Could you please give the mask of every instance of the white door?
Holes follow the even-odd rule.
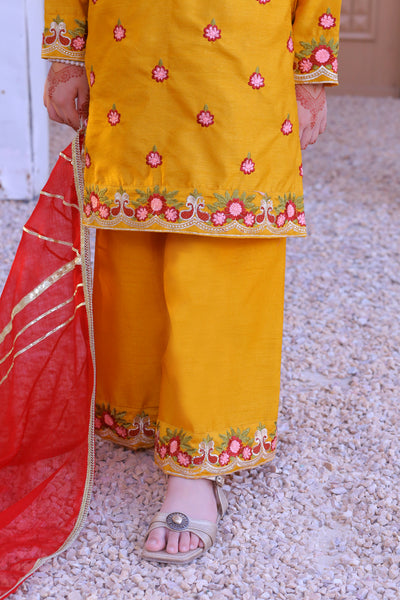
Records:
[[[0,199],[31,199],[38,195],[48,176],[48,122],[47,113],[42,103],[43,86],[47,70],[46,62],[40,58],[41,38],[43,26],[43,0],[0,0],[0,189]]]

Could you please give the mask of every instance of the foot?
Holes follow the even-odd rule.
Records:
[[[217,505],[212,482],[206,479],[188,479],[180,477],[169,476],[166,494],[161,510],[166,513],[179,512],[186,514],[189,518],[216,522],[218,515]],[[151,531],[145,543],[145,549],[151,552],[165,550],[171,554],[193,550],[199,547],[203,547],[203,543],[197,535],[187,532],[175,532],[161,526]]]

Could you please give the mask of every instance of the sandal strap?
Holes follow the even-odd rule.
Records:
[[[191,519],[185,515],[184,515],[187,519],[188,523],[185,527],[179,530],[179,534],[185,531],[195,534],[202,540],[205,550],[209,549],[215,541],[217,532],[217,524],[206,520],[201,520]],[[163,527],[173,531],[177,531],[167,524],[167,518],[170,513],[160,512],[152,519],[148,531],[149,534],[154,529]]]

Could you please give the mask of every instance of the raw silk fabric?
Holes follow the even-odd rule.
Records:
[[[285,239],[228,239],[174,234],[107,231],[97,231],[94,288],[94,317],[97,367],[96,430],[102,437],[132,448],[151,447],[155,442],[155,459],[164,472],[187,477],[197,477],[230,473],[238,469],[254,467],[273,459],[277,441],[276,426],[278,417],[284,293]]]
[[[295,88],[295,83],[337,84],[340,0],[175,0],[168,2],[164,0],[46,0],[46,26],[43,39],[42,57],[84,61],[90,86],[90,106],[86,140],[84,223],[100,228],[193,233],[211,236],[249,237],[305,236],[306,231],[302,179],[302,165]]]
[[[81,267],[85,261],[79,208],[69,147],[60,157],[32,215],[26,224],[20,244],[0,300],[0,598],[4,598],[49,557],[64,549],[75,539],[88,509],[94,467],[92,410],[94,375],[87,309],[89,302],[85,270]]]

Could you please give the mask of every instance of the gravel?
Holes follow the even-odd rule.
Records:
[[[89,516],[83,531],[70,549],[41,567],[12,597],[16,600],[133,600],[144,599],[283,600],[396,600],[400,589],[399,490],[399,458],[400,322],[399,318],[400,278],[400,178],[398,166],[400,147],[397,124],[400,120],[400,99],[330,97],[330,128],[316,146],[305,151],[304,162],[310,237],[305,240],[291,240],[288,244],[286,306],[280,416],[280,444],[275,462],[261,469],[233,474],[227,485],[230,491],[230,508],[220,525],[217,544],[195,564],[184,566],[161,566],[141,561],[139,556],[148,523],[162,499],[164,478],[153,464],[151,451],[134,452],[97,440],[97,472]],[[0,202],[1,221],[0,282],[4,281],[18,242],[21,226],[32,209],[32,203]],[[67,132],[57,130],[56,139],[61,150]]]

